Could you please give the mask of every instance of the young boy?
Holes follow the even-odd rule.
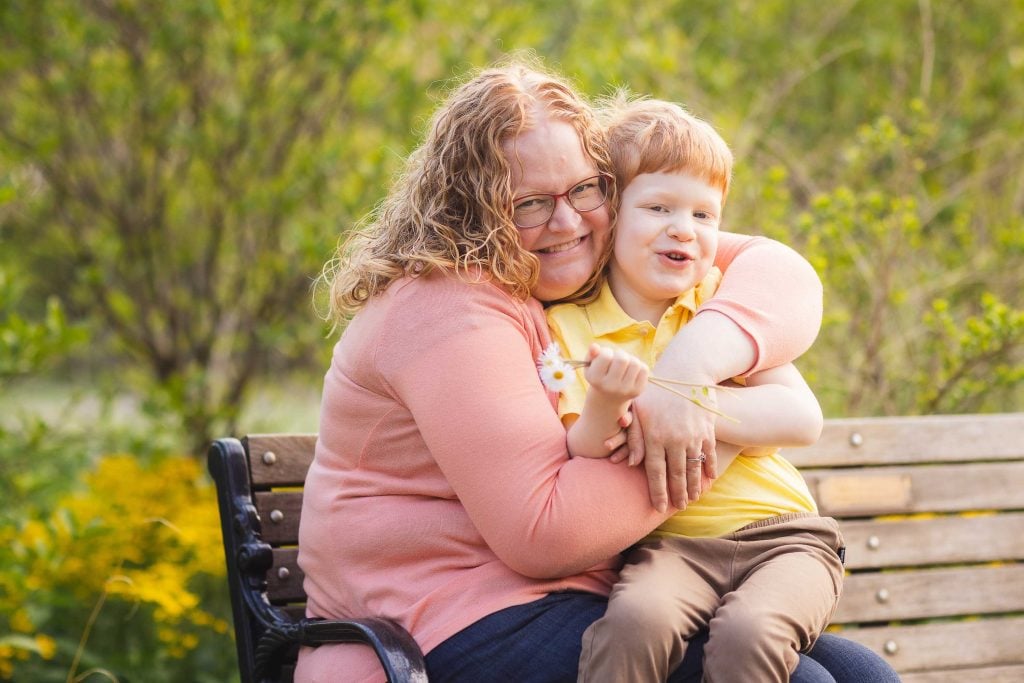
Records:
[[[834,519],[818,517],[816,506],[799,472],[773,449],[747,450],[719,469],[724,472],[701,498],[674,515],[629,553],[605,615],[584,633],[579,681],[664,681],[681,662],[689,638],[708,628],[704,664],[706,681],[787,681],[801,651],[809,648],[831,618],[842,585],[841,537]],[[621,197],[607,279],[597,299],[584,305],[560,304],[547,311],[553,335],[568,358],[586,358],[591,364],[579,372],[590,386],[570,386],[559,400],[571,455],[578,457],[607,457],[607,441],[619,431],[618,420],[646,384],[647,372],[669,340],[716,288],[721,274],[713,267],[722,209],[728,190],[733,157],[712,127],[670,103],[652,100],[626,101],[621,98],[608,109],[610,146]],[[717,421],[718,439],[741,446],[808,445],[820,435],[821,413],[817,401],[796,369],[790,365],[755,373],[739,388],[717,394],[718,410],[740,421]]]

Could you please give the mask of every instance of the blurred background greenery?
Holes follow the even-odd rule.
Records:
[[[1024,410],[1024,0],[897,0],[887,3],[847,0],[668,0],[658,3],[497,1],[0,0],[0,497],[0,680],[230,681],[236,678],[213,497],[199,457],[210,436],[272,430],[315,431],[319,388],[333,340],[312,306],[311,285],[341,236],[379,201],[446,89],[470,72],[516,50],[530,49],[595,97],[618,85],[680,102],[717,125],[739,160],[725,221],[728,229],[779,238],[809,257],[826,285],[826,317],[817,344],[799,362],[830,416]]]

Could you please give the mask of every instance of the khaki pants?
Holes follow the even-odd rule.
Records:
[[[798,660],[798,652],[808,649],[832,618],[842,588],[843,569],[837,550],[844,544],[835,520],[811,514],[791,514],[759,521],[720,538],[671,537],[639,545],[629,551],[618,583],[613,587],[606,614],[584,632],[579,682],[663,682],[682,660],[688,639],[706,627],[710,633],[704,652],[704,680],[715,682],[787,681]]]

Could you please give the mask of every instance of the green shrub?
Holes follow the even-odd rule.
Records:
[[[236,675],[215,494],[198,461],[190,457],[165,457],[146,467],[133,455],[107,455],[81,477],[80,488],[61,497],[50,514],[29,515],[19,523],[0,526],[0,625],[9,634],[0,638],[0,678],[16,680],[85,680],[89,671],[108,679],[150,681],[224,681]]]

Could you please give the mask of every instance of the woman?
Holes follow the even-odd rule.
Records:
[[[331,289],[335,315],[357,310],[337,348],[325,381],[317,455],[306,479],[299,551],[311,617],[386,615],[409,629],[425,653],[430,680],[575,681],[581,633],[602,614],[623,550],[659,524],[686,496],[698,473],[685,471],[685,458],[713,449],[713,421],[686,402],[648,394],[636,405],[651,466],[651,487],[643,471],[602,460],[568,459],[564,432],[537,374],[535,361],[549,340],[540,302],[556,301],[590,285],[606,251],[616,198],[611,188],[603,203],[575,205],[574,187],[611,171],[602,132],[587,104],[564,82],[530,67],[515,64],[483,72],[452,93],[368,230],[343,246]],[[712,382],[793,359],[811,343],[820,321],[820,285],[807,264],[779,244],[723,234],[717,264],[726,274],[718,297],[683,330],[705,342],[689,348],[683,336],[666,353],[665,370],[687,379]],[[368,680],[381,677],[371,652],[355,646],[328,646],[301,652],[296,681]],[[539,193],[553,197],[549,221],[527,231],[512,223],[512,199]],[[792,680],[832,680],[821,666],[804,657]],[[683,680],[699,671],[699,647],[683,665],[672,680]],[[844,661],[857,646],[841,641],[829,653]]]

